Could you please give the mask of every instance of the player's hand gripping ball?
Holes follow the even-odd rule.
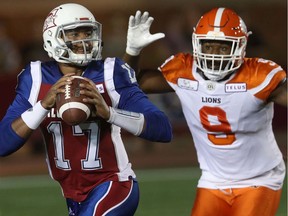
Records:
[[[84,103],[83,100],[84,96],[80,94],[81,86],[80,88],[80,83],[87,82],[83,77],[79,76],[73,76],[72,84],[68,85],[65,85],[65,93],[61,93],[57,95],[56,102],[56,107],[58,114],[63,120],[65,122],[70,125],[76,125],[87,120],[89,117],[91,113],[93,108],[92,104]]]

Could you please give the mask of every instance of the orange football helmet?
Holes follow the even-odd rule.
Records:
[[[199,21],[192,35],[193,53],[196,65],[202,70],[204,74],[208,79],[216,81],[223,79],[227,75],[233,72],[240,67],[242,63],[245,56],[248,36],[252,33],[248,32],[245,24],[241,18],[233,10],[226,8],[215,8],[210,11],[202,16]],[[231,50],[230,54],[225,55],[213,54],[208,54],[203,52],[201,46],[203,42],[207,40],[229,42],[231,45]]]

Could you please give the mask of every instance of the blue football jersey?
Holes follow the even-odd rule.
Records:
[[[126,181],[130,178],[135,176],[128,158],[121,136],[121,128],[107,122],[101,118],[93,115],[84,122],[78,125],[72,126],[65,123],[58,115],[55,106],[39,126],[44,138],[47,155],[47,162],[51,177],[60,183],[65,197],[70,198],[76,201],[83,201],[91,190],[105,181]],[[92,80],[108,105],[116,108],[134,112],[143,113],[146,127],[140,137],[153,141],[157,141],[166,142],[171,140],[171,126],[166,116],[148,100],[147,96],[139,89],[134,72],[129,66],[120,59],[116,58],[108,58],[104,60],[92,61],[87,67],[82,76]],[[4,155],[15,151],[25,143],[25,140],[18,136],[11,128],[12,121],[20,116],[24,112],[46,96],[48,91],[63,75],[59,69],[57,62],[54,61],[42,63],[38,61],[30,64],[19,74],[15,100],[14,100],[0,124],[0,128],[6,128],[7,134],[0,134],[0,153]]]

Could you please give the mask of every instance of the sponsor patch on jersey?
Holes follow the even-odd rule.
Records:
[[[177,83],[177,85],[181,88],[195,91],[198,90],[198,85],[199,85],[198,81],[195,81],[187,79],[182,78],[178,78]]]
[[[229,93],[238,92],[246,92],[247,90],[247,84],[245,83],[227,83],[229,84],[225,84],[225,92]]]
[[[104,93],[104,89],[103,84],[96,84],[96,87],[100,93]]]
[[[216,83],[212,82],[207,82],[206,85],[207,90],[211,91],[215,90],[216,86]]]

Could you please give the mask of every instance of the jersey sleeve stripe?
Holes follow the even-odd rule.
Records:
[[[258,86],[249,90],[250,92],[260,99],[265,100],[268,98],[271,93],[285,77],[285,73],[281,73],[281,71],[283,71],[281,67],[279,66],[271,71],[267,76],[263,82]]]
[[[41,66],[41,62],[39,61],[35,61],[37,62],[31,62],[31,69],[32,83],[32,87],[30,93],[29,99],[28,99],[32,106],[34,106],[37,102],[38,97],[40,90],[42,79]]]
[[[124,148],[124,145],[120,133],[121,135],[121,128],[113,124],[111,126],[111,138],[113,142],[114,147],[117,160],[117,164],[119,171],[120,171],[118,176],[120,180],[127,179],[127,178],[125,170],[127,168],[127,164],[129,163],[127,154]],[[108,94],[112,104],[112,106],[117,108],[119,103],[120,98],[120,94],[114,89],[116,89],[113,77],[114,70],[115,64],[115,58],[106,58],[104,64],[104,80],[107,91]],[[128,174],[130,170],[128,167],[128,172]]]
[[[104,74],[105,84],[107,91],[108,95],[109,94],[112,104],[113,107],[117,107],[118,103],[119,103],[120,95],[115,91],[115,87],[113,77],[114,70],[115,64],[115,58],[106,58],[104,64]]]

